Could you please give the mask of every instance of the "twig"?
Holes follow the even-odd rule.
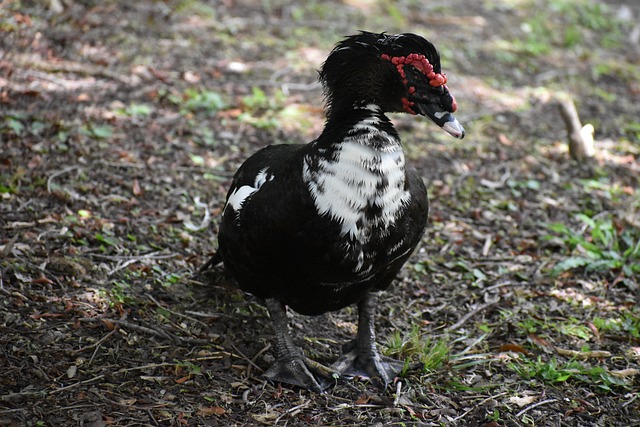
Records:
[[[204,327],[208,327],[209,326],[205,323],[199,320],[185,314],[173,311],[161,305],[152,295],[148,295],[149,299],[158,307],[176,316],[184,318],[189,320],[195,323],[197,323]]]
[[[500,396],[507,394],[507,392],[503,392],[496,395],[487,397],[483,400],[469,409],[459,416],[453,419],[452,420],[452,421],[456,421],[461,419],[463,418],[476,409],[485,403]]]
[[[49,392],[49,394],[55,394],[78,386],[81,385],[97,381],[98,380],[103,379],[106,375],[102,374],[95,377],[85,380],[77,382],[73,384],[56,389]]]
[[[72,351],[71,353],[74,354],[80,353],[85,351],[99,346],[105,341],[112,335],[117,332],[117,329],[113,329],[113,330],[106,334],[106,335],[96,342],[88,346],[83,347]]]
[[[57,177],[72,171],[81,167],[80,165],[73,165],[56,172],[51,175],[47,180],[47,189],[48,193],[51,193],[51,186],[53,179]]]
[[[456,323],[447,329],[447,332],[452,332],[458,329],[471,318],[480,312],[485,310],[490,307],[494,306],[500,301],[499,297],[497,300],[489,302],[477,307],[473,310],[464,316]]]
[[[515,415],[516,417],[517,418],[524,414],[530,410],[542,405],[550,403],[552,403],[558,400],[559,399],[551,398],[553,399],[549,399],[538,402],[527,407],[522,410]]]
[[[265,347],[258,352],[251,360],[250,366],[249,367],[247,371],[247,377],[250,377],[251,371],[252,366],[256,366],[255,362],[260,356],[271,348],[271,344],[267,343]]]
[[[102,320],[106,320],[124,328],[151,335],[171,340],[176,343],[186,343],[200,345],[209,343],[208,340],[194,338],[182,337],[176,335],[160,329],[155,329],[121,320],[97,318],[80,318],[79,321],[84,322],[101,322]]]
[[[204,216],[200,224],[201,225],[195,225],[190,221],[184,221],[184,225],[188,230],[193,231],[201,231],[207,228],[211,220],[211,216],[209,208],[207,204],[200,201],[200,197],[196,196],[194,199],[194,203],[196,207],[205,209]]]
[[[232,342],[231,345],[236,352],[237,352],[241,359],[243,359],[256,369],[261,372],[264,370],[258,366],[254,363],[253,359],[249,359],[246,355],[244,355]]]
[[[396,385],[396,392],[393,404],[394,408],[398,406],[401,394],[402,385],[402,381],[398,381]]]
[[[98,253],[92,254],[88,254],[89,256],[104,259],[116,261],[123,260],[131,260],[154,259],[168,259],[177,256],[177,253],[163,254],[158,255],[161,253],[157,251],[148,254],[140,255],[135,257],[127,256],[118,256],[99,254]]]
[[[294,415],[298,413],[300,409],[307,407],[311,402],[311,400],[308,400],[303,403],[299,405],[292,407],[287,410],[275,420],[274,424],[277,425],[280,420],[285,416],[290,414]]]
[[[43,71],[49,73],[56,73],[60,72],[71,73],[88,76],[102,77],[111,79],[127,85],[131,85],[131,77],[118,73],[106,68],[68,61],[52,63],[45,61],[41,61],[29,56],[28,61],[26,58],[18,61],[18,65],[32,70],[34,69]]]
[[[3,249],[1,253],[0,254],[3,258],[8,256],[18,239],[20,235],[20,233],[18,232],[11,238],[7,244],[5,244]]]
[[[640,396],[640,394],[636,393],[630,400],[621,405],[623,408],[629,405],[639,398]]]
[[[584,160],[594,155],[593,126],[589,124],[583,127],[580,121],[573,99],[568,94],[565,96],[557,96],[561,115],[567,128],[569,153],[572,159],[577,160]]]

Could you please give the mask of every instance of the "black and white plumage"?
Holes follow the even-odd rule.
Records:
[[[226,269],[244,290],[264,300],[274,323],[277,342],[277,362],[264,374],[270,379],[317,390],[325,389],[333,373],[346,377],[368,377],[380,384],[388,384],[402,365],[380,355],[376,347],[373,320],[377,292],[387,288],[421,239],[428,216],[427,192],[421,178],[414,170],[407,168],[399,136],[385,113],[403,111],[427,116],[455,137],[462,138],[465,130],[452,115],[456,105],[446,86],[446,78],[440,71],[440,58],[434,46],[422,37],[412,34],[387,35],[364,32],[345,39],[334,48],[320,71],[327,103],[327,120],[322,134],[308,145],[277,145],[264,148],[245,161],[234,176],[220,224],[218,252],[209,264],[222,260]],[[356,302],[359,308],[359,327],[356,339],[346,347],[346,353],[329,369],[308,359],[292,342],[286,321],[285,305],[302,314],[314,315],[342,308]]]

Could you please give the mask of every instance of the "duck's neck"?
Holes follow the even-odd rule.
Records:
[[[341,224],[341,234],[364,243],[371,235],[372,226],[382,230],[390,226],[408,203],[410,196],[405,184],[405,159],[398,135],[390,121],[376,105],[364,105],[360,107],[351,109],[350,114],[340,118],[333,114],[329,117],[325,129],[310,153],[306,155],[304,161],[303,176],[319,214],[326,215]]]
[[[399,135],[388,118],[376,104],[363,104],[339,108],[333,107],[329,112],[327,121],[323,131],[317,142],[318,147],[329,149],[333,146],[346,142],[359,142],[365,145],[370,145],[375,149],[384,149],[388,146],[400,146]]]

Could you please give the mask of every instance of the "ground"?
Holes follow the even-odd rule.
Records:
[[[3,0],[0,11],[0,426],[254,425],[584,426],[640,426],[640,278],[640,46],[640,5],[634,0],[390,1],[363,0],[286,2],[249,0],[140,2],[76,0],[28,2]],[[364,381],[341,382],[322,394],[266,382],[260,375],[273,362],[273,333],[265,310],[256,299],[237,290],[221,270],[198,276],[197,270],[215,250],[218,219],[233,172],[245,158],[265,144],[309,142],[323,128],[322,99],[316,72],[335,41],[358,30],[421,33],[437,45],[468,137],[457,142],[424,118],[394,115],[411,166],[419,170],[428,186],[432,205],[430,222],[421,244],[380,303],[377,325],[379,343],[386,354],[408,361],[406,372],[384,391]],[[355,332],[356,310],[349,308],[317,317],[289,316],[297,341],[312,358],[329,364]],[[595,127],[595,156],[581,161],[569,160],[566,128],[557,108],[560,99],[573,99],[581,120]]]

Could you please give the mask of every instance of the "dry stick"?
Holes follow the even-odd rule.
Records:
[[[53,63],[37,60],[32,58],[28,61],[24,60],[20,61],[18,65],[26,68],[40,70],[49,73],[65,72],[88,76],[103,77],[111,79],[128,85],[131,84],[131,77],[118,73],[106,68],[68,61]]]
[[[184,318],[189,320],[195,323],[197,323],[206,328],[208,325],[204,322],[185,314],[176,312],[169,309],[168,309],[160,304],[152,295],[148,295],[148,298],[158,307],[176,316]]]
[[[5,246],[4,244],[4,248],[0,254],[3,258],[8,257],[9,254],[13,248],[13,247],[17,241],[20,236],[20,234],[18,231],[9,241]]]
[[[452,421],[456,421],[461,419],[463,418],[476,409],[488,401],[496,398],[503,395],[507,394],[507,392],[503,392],[496,395],[487,397],[483,400],[469,409],[459,416],[453,419],[452,420]]]
[[[48,193],[51,193],[51,186],[53,179],[57,177],[82,167],[78,165],[73,165],[56,172],[51,175],[47,180],[47,189]]]
[[[464,316],[456,323],[447,329],[447,332],[452,332],[458,329],[472,317],[484,310],[495,305],[499,302],[499,297],[498,300],[487,303],[477,307],[473,310]]]
[[[113,275],[116,272],[125,268],[134,263],[147,259],[167,259],[172,258],[178,256],[178,254],[174,253],[162,255],[158,255],[157,256],[158,252],[154,252],[146,255],[135,256],[137,257],[131,257],[117,266],[113,269],[106,273],[109,276]]]
[[[103,337],[99,340],[93,344],[71,351],[72,354],[75,354],[80,353],[93,348],[98,347],[112,335],[116,332],[117,332],[117,328],[108,333]]]
[[[256,365],[252,359],[250,359],[243,353],[232,343],[231,344],[231,345],[236,352],[242,357],[239,358],[243,359],[256,369],[259,371],[264,371],[257,365]]]
[[[293,416],[297,414],[299,410],[304,408],[308,406],[311,402],[311,400],[308,400],[303,403],[299,405],[292,407],[287,410],[275,420],[274,425],[277,425],[280,420],[284,417],[290,414]]]
[[[554,399],[549,399],[541,401],[527,407],[516,414],[516,419],[530,410],[542,405],[549,403],[553,403],[559,399],[552,398]]]
[[[163,338],[172,340],[174,342],[178,343],[201,344],[206,344],[210,342],[208,340],[192,338],[182,337],[173,334],[163,330],[154,329],[120,320],[96,318],[80,318],[79,321],[84,322],[99,322],[103,320],[106,320],[115,324],[121,327]]]
[[[153,368],[175,366],[175,363],[162,362],[164,363],[155,363],[129,368],[124,368],[114,372],[113,375],[116,375],[122,373]],[[81,385],[97,381],[104,378],[106,374],[101,374],[92,378],[53,390],[48,392],[48,394],[54,394]],[[187,359],[188,362],[196,361],[211,360],[209,359],[218,360],[211,357],[201,357],[203,358]],[[16,393],[15,394],[4,396],[0,396],[0,400],[11,398],[15,395],[20,395]],[[27,393],[19,393],[25,395],[38,394],[43,392],[29,392]],[[240,358],[239,356],[228,353],[231,355]]]
[[[251,360],[251,363],[247,371],[247,377],[251,377],[251,368],[256,365],[255,362],[259,357],[271,348],[271,344],[267,343],[265,347],[258,352]]]
[[[53,394],[73,388],[78,386],[81,385],[93,382],[104,378],[106,376],[103,374],[94,377],[87,380],[80,381],[67,386],[62,387],[55,390],[50,391],[49,394]]]
[[[583,160],[594,155],[593,140],[583,133],[583,127],[580,121],[573,99],[568,96],[559,96],[556,98],[559,102],[560,112],[567,128],[569,153],[572,159],[577,160]]]

